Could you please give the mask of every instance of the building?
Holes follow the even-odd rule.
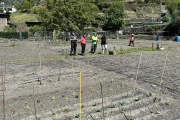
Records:
[[[3,10],[3,13],[6,13],[6,9],[8,9],[10,13],[12,13],[16,11],[16,9],[15,8],[8,5],[5,5],[4,2],[1,2],[0,4],[0,8],[4,9]]]
[[[7,26],[7,21],[8,15],[4,13],[0,13],[0,31],[3,31],[4,27]]]

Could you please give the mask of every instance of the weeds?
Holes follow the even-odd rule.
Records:
[[[168,104],[171,105],[170,99],[168,99]]]

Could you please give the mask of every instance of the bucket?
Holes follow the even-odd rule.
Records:
[[[158,40],[160,40],[160,36],[158,34],[157,39]]]
[[[180,36],[177,36],[176,39],[176,41],[180,41]]]

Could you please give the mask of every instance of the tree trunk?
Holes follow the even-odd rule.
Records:
[[[116,30],[116,39],[119,39],[118,30]]]

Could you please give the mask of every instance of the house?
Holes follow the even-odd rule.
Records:
[[[0,13],[0,31],[3,31],[4,27],[6,26],[10,27],[15,26],[16,28],[16,25],[12,24],[7,22],[8,14],[4,13]]]
[[[1,2],[0,4],[0,8],[2,8],[4,13],[6,13],[6,9],[8,9],[10,13],[12,13],[16,11],[16,9],[15,8],[8,5],[5,5],[4,2]]]
[[[4,27],[7,26],[7,21],[8,15],[4,13],[0,13],[0,31],[3,31]]]

